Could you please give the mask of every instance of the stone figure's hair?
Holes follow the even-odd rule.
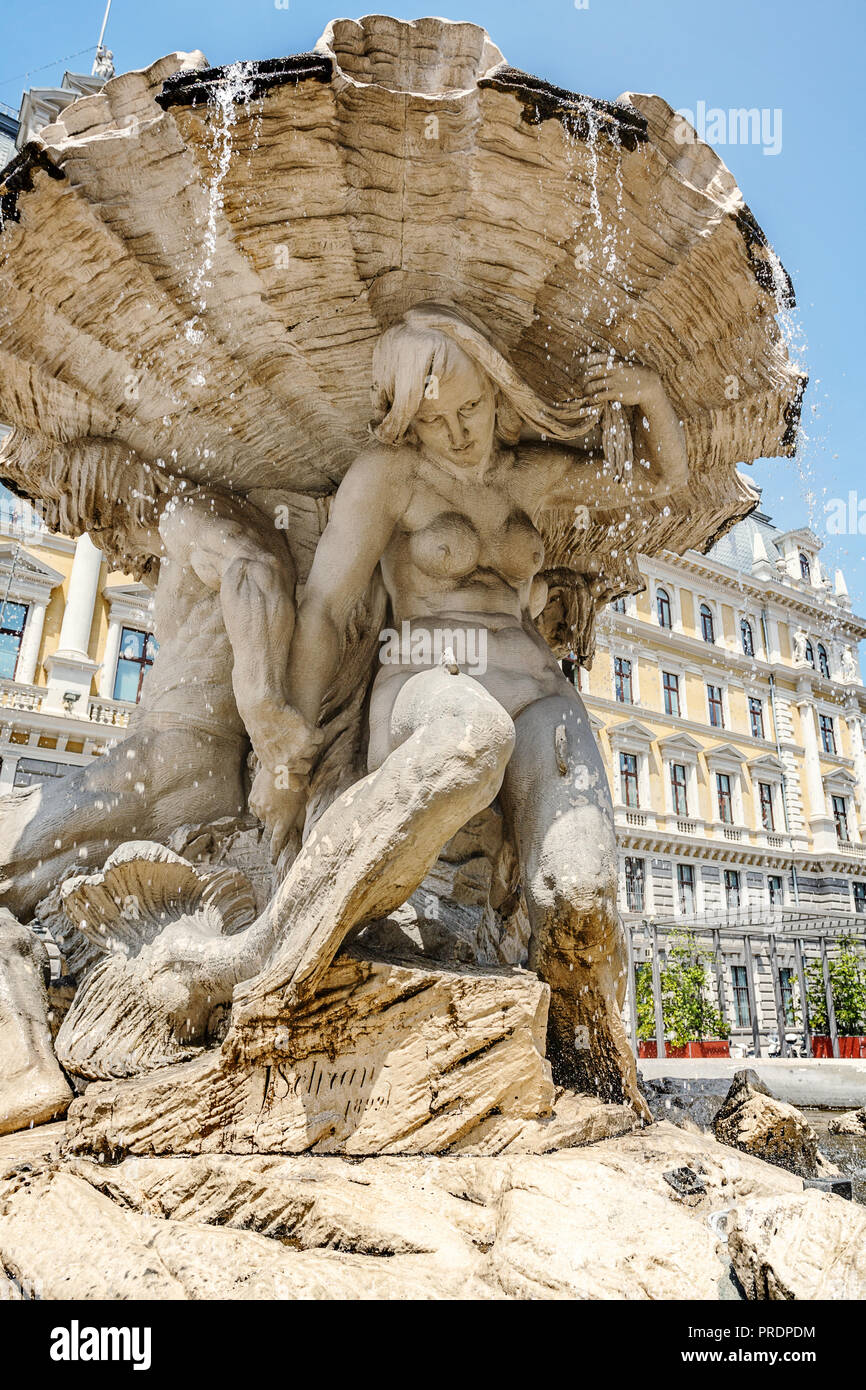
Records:
[[[159,507],[173,489],[170,475],[140,459],[129,447],[107,439],[87,438],[63,444],[31,431],[16,429],[4,440],[0,452],[0,477],[20,494],[43,504],[46,523],[50,529],[75,537],[87,529],[112,562],[139,576],[146,575],[155,565],[155,555],[140,552],[132,538],[143,529],[155,529]]]
[[[497,392],[497,435],[507,444],[517,443],[523,423],[552,438],[575,440],[588,433],[597,422],[597,412],[588,413],[580,401],[561,406],[548,405],[524,382],[479,328],[445,306],[426,304],[408,310],[400,322],[385,331],[379,339],[373,356],[373,433],[382,443],[395,444],[403,440],[421,405],[431,378],[443,379],[453,367],[456,357],[455,348],[461,349],[493,383]]]

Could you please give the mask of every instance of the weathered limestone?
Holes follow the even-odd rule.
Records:
[[[866,1296],[866,1212],[859,1206],[829,1193],[807,1190],[798,1196],[766,1197],[735,1207],[728,1222],[728,1242],[734,1267],[748,1299],[839,1300],[863,1300]]]
[[[662,1124],[642,1132],[548,1155],[344,1158],[211,1155],[183,1158],[130,1157],[117,1164],[85,1158],[33,1163],[0,1181],[0,1272],[44,1298],[362,1298],[701,1299],[737,1296],[727,1244],[711,1214],[728,1211],[728,1226],[743,1207],[802,1201],[800,1179],[698,1135]],[[694,1206],[679,1201],[662,1175],[683,1164],[700,1173],[706,1190]],[[851,1242],[839,1241],[830,1217],[830,1240],[812,1228],[841,1271],[860,1259]],[[65,1255],[57,1259],[60,1228]]]
[[[457,1148],[483,1152],[558,1147],[634,1127],[635,1115],[628,1107],[604,1107],[586,1098],[565,1095],[560,1112],[554,1117],[555,1093],[543,1055],[548,991],[528,972],[469,968],[425,968],[421,962],[371,961],[350,953],[337,959],[312,1003],[294,1012],[281,1005],[278,994],[267,999],[255,1019],[233,1026],[221,1051],[131,1082],[93,1084],[73,1106],[67,1140],[74,1151],[107,1154],[146,1153],[436,1153]]]
[[[756,1073],[747,1069],[736,1074],[724,1103],[716,1114],[713,1127],[716,1138],[725,1143],[806,1177],[828,1175],[837,1171],[818,1151],[818,1135],[798,1109],[773,1097]]]

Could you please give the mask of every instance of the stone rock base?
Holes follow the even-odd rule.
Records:
[[[804,1115],[794,1106],[776,1099],[752,1069],[744,1069],[736,1073],[728,1093],[713,1122],[715,1136],[720,1141],[809,1178],[834,1175],[839,1171],[819,1153],[817,1134]]]
[[[127,1154],[294,1153],[307,1152],[356,1155],[460,1152],[545,1151],[626,1132],[638,1122],[630,1109],[563,1092],[558,1100],[544,1055],[548,989],[533,974],[515,969],[455,968],[391,959],[374,960],[349,953],[334,962],[316,998],[301,1011],[288,1012],[276,996],[269,996],[252,1020],[231,1030],[222,1048],[134,1080],[94,1082],[71,1108],[66,1136],[69,1151],[112,1158]]]
[[[718,1143],[711,1135],[695,1134],[664,1124],[580,1148],[537,1156],[527,1154],[377,1157],[200,1155],[196,1157],[129,1157],[116,1164],[52,1153],[59,1125],[39,1142],[30,1134],[0,1139],[0,1297],[59,1299],[718,1299],[777,1296],[866,1296],[862,1255],[866,1213],[839,1198],[809,1192],[797,1176]],[[666,1171],[685,1168],[700,1176],[700,1196],[683,1200],[665,1178]]]

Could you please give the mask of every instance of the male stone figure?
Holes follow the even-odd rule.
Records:
[[[0,802],[0,859],[7,873],[0,887],[6,906],[25,920],[71,866],[95,867],[124,839],[163,838],[180,824],[204,823],[246,811],[245,763],[249,737],[260,764],[249,805],[271,829],[281,828],[286,780],[278,775],[298,721],[287,707],[285,687],[288,653],[294,627],[294,568],[283,531],[253,505],[215,490],[197,489],[142,468],[136,493],[118,511],[119,463],[128,464],[128,452],[101,440],[48,456],[24,437],[3,460],[7,476],[39,468],[65,506],[82,493],[81,472],[88,476],[97,525],[90,528],[96,542],[115,549],[121,527],[123,548],[147,575],[160,566],[154,614],[160,649],[126,738],[108,754],[54,784],[16,793]],[[80,520],[66,511],[66,529],[79,529]]]

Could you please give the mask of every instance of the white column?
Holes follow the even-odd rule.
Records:
[[[102,554],[93,544],[88,535],[84,534],[77,541],[62,624],[58,649],[45,663],[49,674],[45,708],[57,710],[63,708],[74,717],[87,718],[88,702],[92,679],[98,668],[98,663],[91,661],[88,655],[89,642],[100,575]]]
[[[809,822],[815,850],[833,849],[836,843],[835,824],[832,817],[827,816],[825,789],[821,775],[813,699],[810,691],[808,696],[798,695],[797,702],[800,715],[804,752],[804,771],[810,806]]]
[[[102,661],[102,666],[99,679],[99,693],[102,698],[107,699],[113,698],[114,687],[123,625],[119,617],[111,616]]]
[[[87,659],[92,622],[102,559],[102,555],[85,532],[77,541],[59,642],[59,651]]]
[[[16,680],[23,684],[32,684],[35,675],[42,636],[47,605],[46,600],[35,600],[28,605],[28,612],[20,648],[16,672]]]

